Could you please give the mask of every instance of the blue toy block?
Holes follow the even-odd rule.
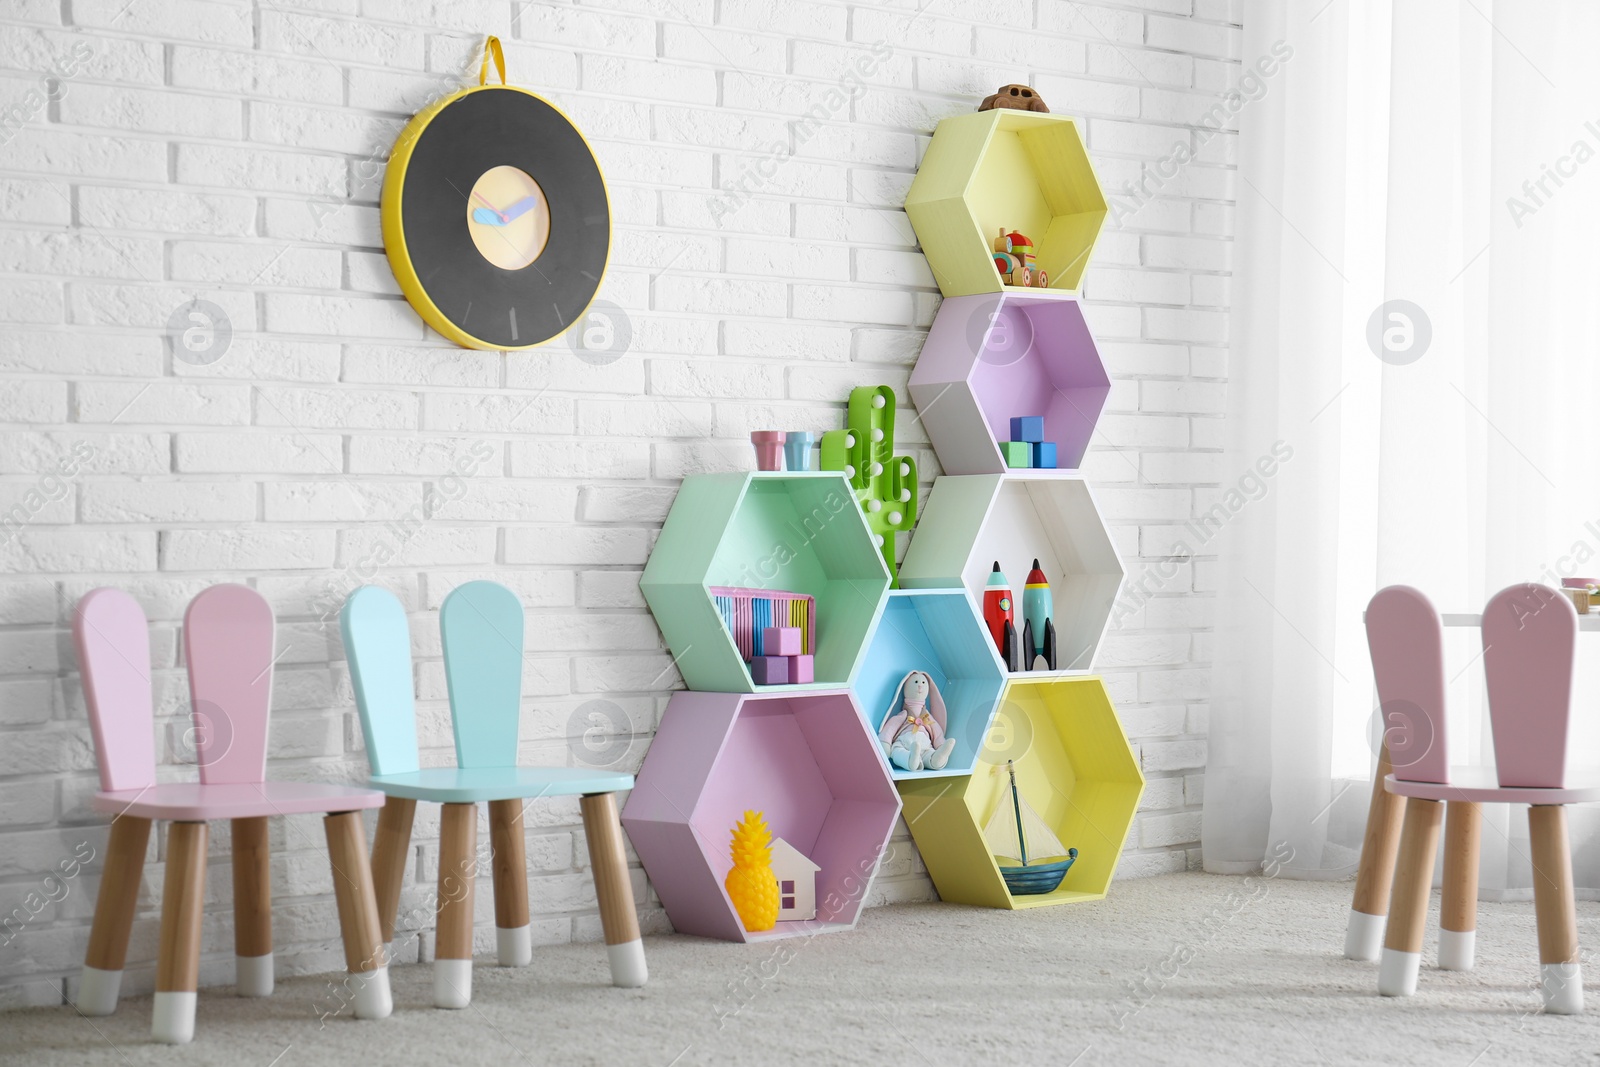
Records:
[[[1012,441],[1035,443],[1042,442],[1044,430],[1043,416],[1026,416],[1024,417],[1011,417],[1010,422],[1010,437]]]
[[[1056,442],[1045,441],[1032,443],[1032,467],[1052,470],[1058,466]]]

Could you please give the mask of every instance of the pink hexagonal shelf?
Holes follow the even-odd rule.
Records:
[[[901,806],[879,750],[848,690],[748,694],[679,691],[672,696],[624,810],[621,820],[673,925],[679,932],[736,941],[755,941],[853,928]],[[746,810],[763,811],[770,830],[816,864],[816,918],[779,922],[771,932],[746,932],[722,884],[732,866],[731,831]]]
[[[940,307],[910,379],[909,391],[946,474],[988,474],[1009,470],[998,443],[1010,440],[1010,419],[1022,416],[1043,416],[1045,440],[1057,443],[1057,469],[1079,467],[1110,389],[1110,381],[1077,300],[1057,293],[1011,291],[947,298]]]

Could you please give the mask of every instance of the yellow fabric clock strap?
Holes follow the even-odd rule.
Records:
[[[483,85],[487,83],[488,65],[491,53],[502,84],[506,84],[506,76],[505,63],[501,43],[496,36],[491,35],[487,37],[481,64],[479,84]]]

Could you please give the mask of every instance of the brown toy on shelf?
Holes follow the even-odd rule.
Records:
[[[1043,100],[1031,87],[1021,84],[1008,84],[1000,87],[996,92],[983,100],[977,109],[981,112],[1001,108],[1047,113],[1049,109]]]

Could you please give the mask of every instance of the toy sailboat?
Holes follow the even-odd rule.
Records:
[[[1017,787],[1013,761],[1008,760],[1006,766],[1009,777],[1009,804],[1002,799],[985,828],[984,834],[1009,890],[1014,895],[1034,895],[1050,893],[1058,887],[1078,855],[1078,849],[1064,847],[1042,818],[1021,796]]]

